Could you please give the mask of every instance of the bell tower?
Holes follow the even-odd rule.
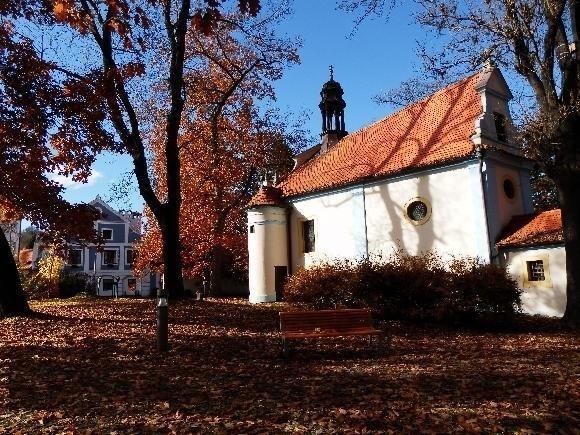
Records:
[[[319,105],[322,117],[322,132],[321,136],[322,140],[321,149],[321,153],[325,152],[349,133],[345,129],[344,110],[346,106],[343,96],[344,92],[340,84],[334,80],[333,73],[333,67],[330,65],[330,80],[324,84],[320,93],[321,97],[321,101]]]

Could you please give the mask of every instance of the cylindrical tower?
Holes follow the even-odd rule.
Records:
[[[270,186],[263,186],[250,203],[248,211],[248,239],[249,261],[249,280],[250,302],[255,303],[276,301],[281,296],[283,283],[288,273],[289,260],[288,255],[287,218],[286,207],[280,199],[280,190]]]

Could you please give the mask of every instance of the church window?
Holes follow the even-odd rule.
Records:
[[[545,276],[544,265],[542,260],[535,260],[533,261],[527,261],[528,281],[545,281]]]
[[[514,199],[516,195],[516,191],[514,183],[511,179],[507,178],[506,178],[503,183],[503,188],[505,196],[509,199]]]
[[[308,220],[302,222],[303,237],[304,245],[304,252],[306,253],[315,252],[315,239],[314,220]]]
[[[404,208],[407,220],[414,225],[421,225],[428,221],[430,217],[431,213],[431,208],[427,200],[423,198],[414,198],[408,202],[405,208]]]
[[[504,115],[500,113],[494,112],[493,116],[496,130],[496,135],[498,140],[502,142],[507,142],[507,136],[506,119],[505,115]]]

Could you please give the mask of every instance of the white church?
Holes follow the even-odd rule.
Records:
[[[338,258],[360,258],[377,254],[388,255],[399,249],[411,254],[432,250],[444,257],[459,256],[475,257],[505,265],[523,290],[522,305],[525,312],[554,316],[563,316],[566,300],[566,275],[560,209],[534,214],[530,184],[530,171],[534,164],[523,156],[520,146],[515,142],[508,103],[512,96],[502,73],[492,65],[350,135],[345,128],[345,104],[342,88],[332,75],[321,91],[322,137],[321,143],[297,155],[295,168],[287,177],[276,185],[266,181],[250,202],[248,213],[249,285],[251,302],[270,302],[282,297],[284,278],[299,268]]]

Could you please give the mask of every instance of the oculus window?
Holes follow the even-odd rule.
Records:
[[[302,231],[303,237],[304,253],[309,253],[315,251],[315,235],[314,220],[308,220],[302,222]]]
[[[516,190],[514,182],[509,178],[505,178],[503,182],[503,190],[505,195],[508,199],[512,200],[515,198],[516,194]]]
[[[407,220],[414,225],[421,225],[427,222],[431,215],[431,208],[430,204],[426,199],[422,198],[412,198],[406,205],[404,209]]]

